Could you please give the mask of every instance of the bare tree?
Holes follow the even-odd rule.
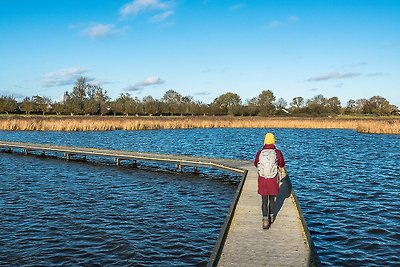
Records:
[[[290,111],[294,113],[300,113],[303,109],[305,105],[305,102],[303,97],[294,97],[292,100],[291,104],[290,102]]]

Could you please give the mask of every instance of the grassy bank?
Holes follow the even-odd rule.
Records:
[[[65,116],[61,117],[55,116],[0,116],[0,130],[57,131],[97,131],[120,130],[170,129],[209,128],[298,128],[329,129],[333,128],[338,129],[353,129],[359,132],[366,133],[400,134],[400,118],[297,118],[257,117],[215,117],[211,116],[197,117],[111,117]]]

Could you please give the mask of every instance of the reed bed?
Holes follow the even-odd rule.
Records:
[[[0,116],[0,130],[14,131],[18,130],[27,131],[99,131],[122,130],[172,129],[209,128],[291,128],[324,129],[353,129],[359,132],[366,133],[395,134],[400,134],[400,118],[289,118],[267,117],[216,117],[212,116],[196,117],[108,117],[69,116],[67,117],[46,116]]]

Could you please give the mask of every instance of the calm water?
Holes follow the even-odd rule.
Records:
[[[12,261],[20,265],[160,265],[164,266],[181,265],[204,265],[212,250],[236,187],[235,177],[209,172],[199,176],[117,168],[101,165],[5,154],[0,154],[1,163],[0,198],[1,211],[0,232],[0,266]],[[273,131],[279,148],[283,151],[291,178],[323,265],[330,266],[395,266],[400,264],[400,136],[358,134],[348,130],[314,130],[278,129]],[[263,139],[266,130],[256,129],[195,129],[181,130],[90,132],[0,132],[0,140],[19,141],[166,153],[219,157],[252,160]]]

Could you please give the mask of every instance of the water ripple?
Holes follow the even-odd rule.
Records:
[[[133,172],[92,165],[54,161],[54,164],[39,158],[13,156],[1,154],[0,173],[4,173],[0,182],[1,226],[0,248],[7,248],[7,254],[0,250],[0,265],[9,262],[30,266],[37,265],[82,265],[86,266],[117,265],[154,266],[205,265],[228,207],[236,184],[226,181],[223,175],[208,170],[204,172],[215,177],[205,180],[195,176],[168,175],[164,173]],[[104,148],[252,160],[267,131],[274,132],[278,147],[283,151],[296,193],[298,197],[319,255],[324,266],[400,266],[400,202],[398,196],[400,192],[400,136],[360,134],[350,130],[263,129],[193,129],[179,130],[89,132],[0,132],[0,140],[25,141],[62,145]],[[106,164],[108,159],[97,159]],[[24,166],[25,171],[18,167]]]
[[[123,169],[80,163],[72,163],[51,159],[46,160],[29,157],[1,154],[2,176],[0,182],[1,209],[0,224],[0,266],[71,266],[75,265],[92,266],[114,266],[139,265],[176,266],[201,265],[206,263],[215,243],[235,190],[235,185],[218,181],[206,176],[180,175],[147,172],[139,170],[131,171]]]

